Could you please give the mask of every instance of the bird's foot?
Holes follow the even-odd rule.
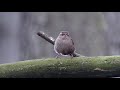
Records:
[[[60,58],[59,55],[59,54],[55,57],[56,59]]]
[[[73,59],[73,55],[71,54],[70,53],[70,58]]]

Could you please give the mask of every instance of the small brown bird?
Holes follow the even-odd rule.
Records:
[[[71,55],[69,56],[73,57],[73,54],[75,50],[74,43],[71,37],[70,36],[68,31],[61,31],[56,40],[55,41],[54,48],[55,52],[59,55],[55,56],[58,57],[60,55]]]

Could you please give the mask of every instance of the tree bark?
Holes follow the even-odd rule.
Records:
[[[2,64],[0,66],[0,78],[79,78],[88,77],[86,78],[93,77],[115,77],[120,76],[120,56],[99,56],[97,57],[74,57],[73,59],[69,58],[61,58],[55,59],[56,58],[41,59],[31,60],[16,62],[18,63]]]

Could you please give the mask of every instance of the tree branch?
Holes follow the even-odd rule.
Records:
[[[95,77],[115,77],[120,76],[120,56],[100,56],[98,57],[82,57],[70,59],[70,58],[55,59],[55,58],[42,59],[32,60],[20,61],[16,63],[6,64],[4,64],[0,65],[0,78],[72,78]]]
[[[38,32],[37,35],[41,37],[50,43],[54,45],[55,41],[55,39],[49,36],[42,31]]]
[[[41,37],[50,43],[54,45],[55,41],[55,39],[54,38],[49,36],[45,33],[42,31],[38,32],[37,35]],[[73,55],[73,57],[77,57],[84,56],[79,54],[75,52],[74,52]]]

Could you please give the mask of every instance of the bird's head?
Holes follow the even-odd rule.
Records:
[[[66,38],[64,37],[69,37],[69,32],[67,31],[61,31],[59,35],[61,37]]]

